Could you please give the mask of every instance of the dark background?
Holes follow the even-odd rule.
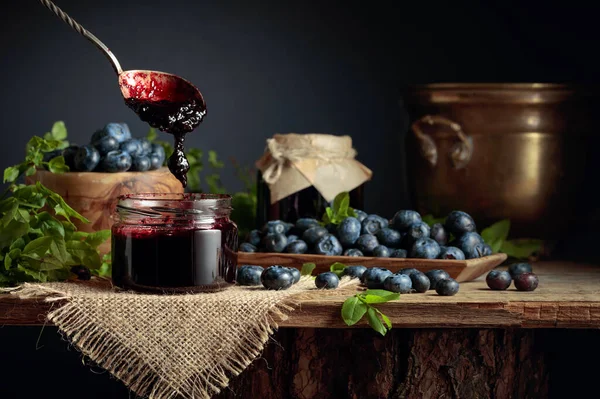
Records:
[[[208,115],[203,124],[187,139],[190,146],[216,150],[222,159],[233,157],[248,167],[262,154],[266,139],[279,132],[350,134],[361,161],[375,172],[366,199],[367,210],[387,215],[408,204],[404,180],[403,140],[408,120],[400,105],[401,91],[405,84],[439,82],[594,82],[599,69],[596,10],[584,7],[516,2],[460,5],[455,2],[401,2],[396,6],[375,2],[287,2],[103,0],[95,2],[63,0],[57,4],[108,45],[126,69],[152,69],[175,73],[198,85],[208,104]],[[55,17],[36,1],[22,0],[3,7],[0,34],[2,128],[0,132],[0,168],[20,162],[28,138],[45,133],[56,120],[65,120],[72,142],[85,143],[93,131],[109,122],[127,122],[136,136],[145,135],[148,129],[123,103],[111,66],[98,50]],[[42,348],[35,347],[41,328],[0,327],[0,398],[36,398],[42,395],[66,398],[125,398],[129,396],[120,383],[82,367],[80,355],[59,339],[55,329],[46,327],[41,338]],[[223,173],[224,184],[232,191],[242,188],[230,166]]]

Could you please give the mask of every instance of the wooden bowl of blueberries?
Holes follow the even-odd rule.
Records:
[[[39,170],[33,175],[26,178],[26,184],[34,184],[38,181],[63,197],[70,206],[89,220],[90,224],[74,221],[80,231],[91,232],[112,228],[112,214],[120,195],[131,193],[183,193],[183,186],[165,166],[165,150],[160,144],[151,143],[148,139],[133,137],[126,123],[109,123],[93,133],[89,144],[79,146],[72,145],[62,150],[57,150],[47,155],[48,159],[62,155],[71,171],[64,173],[55,173],[45,170]],[[103,243],[99,250],[102,254],[110,252],[110,241]]]

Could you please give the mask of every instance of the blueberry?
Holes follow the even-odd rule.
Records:
[[[411,292],[412,288],[412,283],[411,279],[408,275],[398,274],[393,274],[395,275],[388,276],[384,282],[383,286],[385,290],[393,292],[405,294]]]
[[[252,253],[257,252],[257,247],[249,243],[245,242],[243,243],[241,243],[238,250],[240,251],[238,252],[243,252]]]
[[[316,227],[311,227],[304,231],[302,235],[302,240],[306,242],[310,246],[312,246],[324,236],[330,234],[325,227],[319,226],[314,226]]]
[[[78,171],[88,172],[93,170],[97,167],[100,160],[100,155],[96,149],[96,148],[91,145],[85,145],[78,148],[74,160],[75,170]]]
[[[368,215],[367,213],[361,210],[359,210],[355,209],[356,217],[361,223]]]
[[[141,140],[133,138],[135,139],[131,139],[121,142],[119,148],[123,151],[127,152],[133,157],[143,156],[142,146],[140,141]],[[164,154],[164,149],[163,151],[163,156]]]
[[[297,235],[289,235],[287,236],[288,240],[288,244],[289,243],[300,239],[299,238]]]
[[[262,272],[261,277],[261,281],[264,287],[268,289],[274,290],[278,290],[287,289],[293,285],[294,281],[294,277],[292,273],[288,268],[278,265],[274,265],[267,268]]]
[[[533,273],[522,273],[514,276],[514,282],[515,288],[519,291],[532,291],[536,289],[539,283],[538,276]]]
[[[404,268],[395,273],[396,274],[400,274],[409,275],[409,276],[413,274],[420,273],[420,272],[418,269],[414,268]]]
[[[359,265],[350,265],[352,266],[347,266],[343,269],[342,274],[342,276],[349,276],[353,278],[359,278],[359,280],[367,269],[365,266]]]
[[[478,243],[472,248],[470,252],[465,252],[465,255],[466,259],[472,259],[492,255],[492,251],[491,247],[487,244],[483,243]]]
[[[337,236],[339,240],[342,245],[348,247],[354,245],[356,241],[361,234],[361,222],[357,218],[351,217],[346,217],[337,227]]]
[[[396,249],[392,251],[390,255],[391,258],[406,258],[408,254],[407,255],[407,251],[404,249]]]
[[[344,256],[361,257],[365,255],[358,249],[352,248],[351,248],[350,249],[346,249],[343,253]]]
[[[413,223],[421,222],[422,219],[419,213],[413,210],[399,210],[393,217],[391,223],[396,230],[400,232],[406,232]]]
[[[144,172],[150,170],[151,166],[151,162],[149,157],[147,156],[140,156],[138,157],[132,157],[132,162],[130,170],[135,171]]]
[[[249,231],[245,241],[255,246],[259,246],[262,238],[262,235],[260,231],[256,229]]]
[[[279,253],[283,252],[283,251],[287,245],[287,237],[283,234],[278,233],[274,234],[268,234],[264,236],[261,242],[262,246],[266,252]]]
[[[65,164],[69,167],[71,171],[75,171],[75,157],[79,148],[79,146],[75,145],[71,145],[62,150],[62,154],[65,160]]]
[[[476,226],[474,221],[472,217],[468,214],[462,211],[455,211],[457,210],[451,212],[447,217],[445,223],[445,227],[448,232],[452,234],[456,237],[458,237],[465,233],[470,232],[476,232]]]
[[[463,251],[458,248],[450,246],[446,247],[440,247],[440,253],[438,257],[440,259],[463,260],[465,260],[465,256],[463,252]]]
[[[411,224],[408,229],[406,234],[403,238],[403,243],[404,249],[411,249],[416,241],[422,238],[430,238],[430,227],[426,223],[422,222],[416,222]],[[439,243],[438,246],[439,249]]]
[[[294,226],[294,224],[292,223],[284,222],[285,228],[285,233],[286,235],[289,234],[291,230]]]
[[[361,282],[365,285],[370,289],[383,289],[383,284],[386,278],[393,274],[392,272],[387,269],[378,267],[372,267],[363,272],[361,278]]]
[[[439,269],[435,269],[429,271],[425,273],[428,278],[429,278],[430,282],[430,289],[435,290],[438,282],[444,279],[449,279],[450,277],[448,273],[444,270]]]
[[[455,246],[462,250],[466,258],[470,259],[477,256],[469,256],[477,253],[476,248],[477,244],[483,244],[484,242],[483,238],[479,234],[475,232],[468,232],[460,236],[452,246]]]
[[[118,144],[132,138],[129,128],[126,124],[122,123],[108,123],[101,129],[97,131],[92,135],[91,139],[91,143],[98,141],[103,137],[109,136],[113,137],[117,140]]]
[[[524,273],[532,273],[532,268],[531,264],[527,263],[514,263],[509,266],[508,271],[511,276],[513,279],[518,275]]]
[[[57,149],[58,150],[54,150],[46,152],[43,154],[43,158],[42,161],[44,162],[48,162],[54,158],[62,155],[63,150]]]
[[[285,234],[286,230],[286,226],[284,222],[280,220],[272,220],[274,221],[269,221],[264,225],[262,229],[262,233],[265,235],[270,234]]]
[[[153,143],[152,142],[151,153],[160,155],[163,159],[166,157],[165,150],[163,146],[159,144]]]
[[[379,245],[373,249],[373,256],[378,257],[390,257],[391,253],[390,249],[387,247],[383,245]]]
[[[315,279],[315,284],[317,288],[324,289],[334,289],[338,287],[339,283],[339,279],[336,273],[330,272],[324,272],[317,275]]]
[[[261,275],[264,270],[264,268],[260,266],[252,265],[243,265],[238,268],[236,280],[238,284],[245,286],[254,286],[261,285]]]
[[[312,227],[321,227],[319,221],[313,218],[300,218],[296,220],[295,227],[298,231],[300,234]]]
[[[342,254],[343,249],[339,241],[334,235],[330,234],[326,234],[317,241],[314,248],[314,252],[319,255],[338,256]]]
[[[510,286],[512,279],[510,274],[507,271],[493,270],[487,274],[486,278],[486,282],[489,288],[493,290],[506,290]]]
[[[290,271],[294,278],[293,282],[294,284],[298,282],[299,281],[301,277],[301,273],[300,272],[297,268],[293,267],[288,267],[287,269]]]
[[[120,145],[116,138],[111,136],[103,136],[98,139],[90,143],[97,149],[101,156],[103,156],[112,151],[119,150]]]
[[[298,254],[305,254],[308,250],[308,246],[305,242],[301,240],[297,240],[290,242],[289,241],[289,236],[288,238],[288,242],[285,248],[284,248],[283,252],[287,253]]]
[[[411,250],[410,255],[411,258],[432,259],[436,259],[440,253],[439,244],[434,240],[430,238],[421,238],[416,241]]]
[[[442,245],[446,245],[446,244],[448,240],[448,235],[444,227],[441,223],[436,223],[431,226],[430,233],[430,238],[434,239],[440,246]]]
[[[388,227],[389,221],[381,216],[375,215],[368,215],[361,223],[362,227],[361,232],[363,234],[369,234],[374,235],[383,228]]]
[[[151,153],[152,153],[153,146],[151,142],[148,139],[144,138],[139,139],[139,140],[141,144],[142,152],[143,155],[147,155]]]
[[[429,278],[423,273],[417,270],[417,272],[409,275],[412,283],[412,288],[418,293],[424,293],[429,290],[431,284]]]
[[[132,165],[132,160],[131,156],[127,153],[120,150],[115,150],[117,151],[112,151],[106,154],[102,160],[100,166],[103,171],[112,173],[117,172],[124,172],[130,169]]]
[[[159,169],[163,166],[164,162],[164,158],[162,158],[157,154],[150,154],[150,159],[151,165],[150,170],[155,170]]]
[[[363,234],[357,239],[356,244],[357,248],[364,254],[371,254],[375,248],[379,245],[379,243],[376,237],[372,235],[368,234]]]
[[[91,273],[89,269],[87,267],[83,266],[72,266],[70,270],[73,274],[77,275],[78,280],[90,280],[91,278]]]
[[[378,239],[381,244],[391,248],[396,248],[400,245],[402,237],[401,233],[391,228],[387,227],[378,231],[376,235]]]
[[[452,296],[458,293],[459,289],[459,283],[455,280],[451,278],[447,278],[441,280],[437,282],[435,289],[438,295],[443,296]]]

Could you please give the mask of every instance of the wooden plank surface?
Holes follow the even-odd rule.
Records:
[[[379,305],[379,309],[389,316],[395,328],[442,327],[514,327],[537,328],[600,328],[600,266],[578,264],[563,262],[541,262],[534,264],[534,271],[538,274],[540,281],[539,287],[533,292],[518,292],[511,286],[507,291],[492,291],[487,288],[483,276],[474,281],[462,283],[458,294],[451,297],[442,297],[431,291],[424,294],[408,294],[393,302]],[[280,323],[281,327],[347,328],[340,316],[342,302],[355,291],[342,290],[329,292],[318,299],[303,299],[285,322]],[[40,300],[20,300],[8,294],[0,294],[0,325],[40,325],[45,323],[45,315],[52,306],[60,306],[56,303],[51,305]],[[355,328],[369,327],[362,320]]]

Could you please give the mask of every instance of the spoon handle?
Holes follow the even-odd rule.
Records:
[[[122,73],[122,69],[117,59],[104,43],[103,43],[95,36],[78,23],[63,11],[50,0],[40,0],[41,3],[72,28],[90,41],[104,53],[111,63],[113,68],[118,75]]]

